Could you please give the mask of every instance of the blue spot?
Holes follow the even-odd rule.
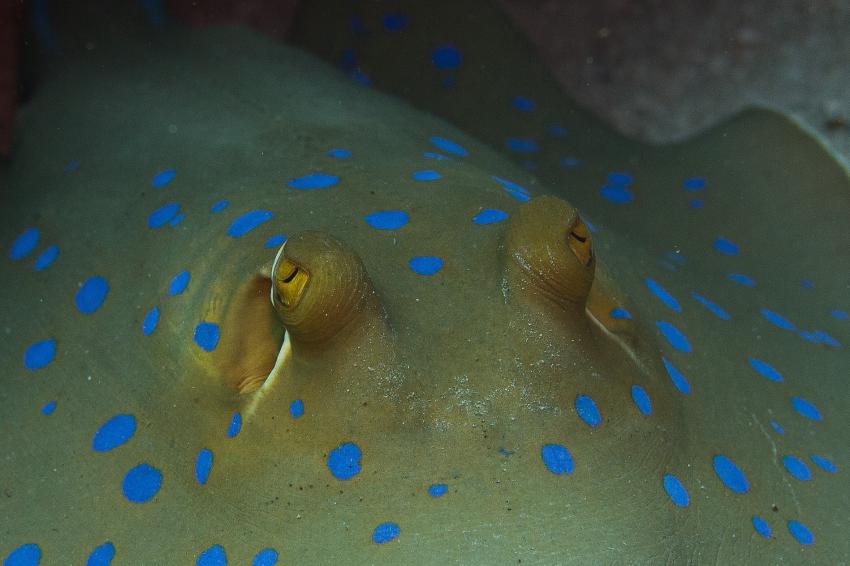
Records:
[[[391,541],[398,537],[400,533],[400,529],[397,523],[390,522],[386,522],[378,525],[374,530],[372,536],[372,540],[377,544],[383,544]]]
[[[195,467],[195,477],[198,484],[205,485],[209,478],[214,460],[213,452],[209,449],[203,447],[199,452],[196,458]]]
[[[142,331],[145,336],[150,336],[155,330],[157,326],[159,319],[160,315],[160,311],[158,307],[152,307],[147,313],[142,323]]]
[[[500,183],[505,191],[512,197],[521,202],[527,202],[531,198],[528,190],[516,183],[493,175],[492,179]]]
[[[3,566],[38,566],[41,558],[41,551],[38,545],[30,543],[22,545],[13,550],[3,561]]]
[[[652,413],[652,407],[650,398],[644,388],[638,385],[632,385],[631,392],[632,399],[635,404],[643,415],[648,416]]]
[[[52,414],[55,410],[57,406],[57,402],[55,400],[47,403],[42,407],[41,411],[43,415],[48,416]]]
[[[241,430],[242,426],[242,418],[240,412],[234,412],[227,430],[227,435],[229,438],[233,438],[237,436]]]
[[[435,152],[423,152],[423,156],[426,158],[437,160],[451,160],[451,158]]]
[[[438,69],[449,70],[458,68],[462,62],[462,56],[459,50],[452,46],[442,46],[433,51],[431,57],[433,65]]]
[[[171,296],[175,296],[184,292],[190,281],[190,275],[188,271],[183,271],[175,276],[172,280],[167,293]]]
[[[833,309],[830,314],[833,317],[839,320],[850,320],[850,313],[839,309]]]
[[[661,302],[674,311],[678,313],[682,310],[678,301],[665,289],[655,281],[649,278],[645,278],[645,283],[647,287]]]
[[[729,280],[744,286],[749,287],[753,287],[756,285],[756,281],[752,278],[746,275],[738,273],[730,273],[727,277]]]
[[[770,423],[773,429],[780,435],[784,435],[785,433],[784,429],[775,421],[771,420]]]
[[[220,545],[217,544],[208,548],[199,554],[196,561],[196,566],[227,566],[227,557],[224,548]]]
[[[739,255],[740,251],[739,246],[733,242],[728,239],[723,237],[720,237],[714,240],[713,245],[714,249],[720,253],[731,256],[735,256]]]
[[[676,476],[669,474],[665,474],[663,478],[663,487],[673,503],[677,506],[683,508],[689,506],[689,496],[687,491]]]
[[[547,128],[547,132],[554,137],[561,138],[565,138],[568,134],[568,130],[562,126],[558,124],[550,124]]]
[[[233,238],[238,238],[245,235],[260,225],[270,220],[273,216],[272,212],[261,210],[253,210],[241,216],[232,222],[226,233]]]
[[[336,176],[322,173],[313,173],[308,175],[293,179],[288,182],[288,186],[294,189],[303,190],[322,189],[331,187],[337,185],[340,179]]]
[[[409,266],[411,270],[420,275],[424,275],[428,276],[436,274],[443,267],[443,261],[441,258],[434,256],[417,256],[409,259]]]
[[[148,221],[149,228],[153,229],[157,229],[163,226],[172,220],[177,215],[180,208],[180,203],[170,203],[161,207],[150,214]]]
[[[807,401],[801,397],[791,397],[791,406],[795,408],[793,409],[808,419],[814,421],[822,421],[823,419],[818,408],[808,401]]]
[[[122,490],[125,498],[134,503],[144,503],[150,500],[159,492],[162,482],[162,473],[156,468],[146,463],[142,463],[133,468],[126,474],[122,484]]]
[[[811,280],[807,279],[805,279],[801,281],[801,286],[806,289],[810,289],[814,288],[814,284]]]
[[[809,469],[803,461],[793,456],[787,455],[783,457],[783,465],[790,474],[798,480],[803,481],[807,481],[812,479],[811,473]]]
[[[512,106],[516,109],[523,112],[530,112],[534,111],[535,107],[534,101],[528,98],[521,96],[514,96],[511,101]]]
[[[586,226],[587,226],[591,233],[595,233],[594,234],[598,232],[598,230],[594,224],[586,218],[584,218],[584,222]]]
[[[818,344],[823,344],[835,348],[839,348],[841,345],[836,339],[825,332],[820,330],[816,330],[813,332],[800,331],[799,335],[803,338],[811,342]]]
[[[574,467],[573,459],[571,454],[565,446],[557,444],[544,444],[541,450],[541,457],[544,464],[551,473],[558,475],[567,474],[572,474]]]
[[[632,316],[630,312],[626,309],[622,307],[615,307],[609,313],[612,319],[631,320]]]
[[[392,210],[388,211],[380,211],[369,214],[364,217],[365,222],[370,226],[376,229],[383,230],[396,230],[406,225],[409,221],[409,217],[406,212],[398,210]]]
[[[56,345],[56,341],[50,338],[35,343],[29,346],[24,353],[23,362],[26,368],[30,370],[35,370],[43,368],[50,364],[55,359]]]
[[[81,165],[81,161],[78,159],[73,159],[66,164],[63,168],[63,172],[67,173],[71,173],[77,171]]]
[[[136,418],[132,415],[120,414],[113,417],[101,426],[95,434],[92,441],[92,449],[97,452],[107,452],[124,444],[130,440],[134,435],[136,431]]]
[[[731,315],[716,304],[696,292],[692,292],[692,297],[712,313],[722,320],[731,320]]]
[[[176,171],[173,169],[170,169],[159,172],[152,178],[151,186],[156,189],[163,187],[172,181],[176,175]]]
[[[76,305],[79,311],[84,314],[91,314],[98,310],[104,302],[109,291],[109,286],[107,280],[100,276],[93,276],[86,280],[78,291],[75,299]]]
[[[360,84],[364,86],[371,86],[371,78],[360,68],[358,67],[351,70],[349,75],[351,79]],[[319,187],[312,187],[315,188],[321,188]]]
[[[37,271],[42,271],[51,265],[58,257],[59,249],[57,245],[51,245],[37,257],[34,268]]]
[[[361,462],[362,454],[360,448],[354,443],[348,442],[342,444],[331,451],[327,459],[327,466],[335,478],[341,480],[349,480],[361,472]]]
[[[690,384],[681,372],[666,358],[662,356],[662,361],[669,376],[675,387],[683,394],[689,394],[691,389]]]
[[[214,204],[211,208],[211,213],[218,213],[226,209],[229,205],[229,200],[220,200]]]
[[[473,217],[473,223],[480,225],[486,225],[500,222],[508,218],[508,214],[505,212],[500,210],[485,208]]]
[[[457,156],[464,157],[468,155],[468,151],[466,149],[455,142],[445,138],[437,136],[430,137],[430,142],[438,148],[446,152]]]
[[[512,456],[515,452],[507,449],[505,447],[501,447],[498,449],[498,453],[503,456],[506,457]]]
[[[634,199],[632,192],[628,189],[624,187],[614,187],[605,185],[599,190],[602,197],[611,202],[617,204],[626,204],[632,202]]]
[[[31,253],[37,245],[40,237],[40,231],[36,228],[29,228],[19,235],[13,242],[10,252],[10,258],[14,261],[22,259]]]
[[[332,148],[327,152],[327,156],[339,159],[346,159],[350,158],[352,154],[349,150],[337,148]]]
[[[814,537],[810,530],[802,523],[795,520],[788,520],[787,526],[790,533],[801,545],[811,545],[814,541]]]
[[[837,466],[830,460],[825,457],[818,455],[810,455],[810,460],[817,466],[829,473],[834,474],[838,472]]]
[[[795,331],[796,329],[795,325],[787,319],[777,313],[766,308],[762,308],[760,311],[764,318],[779,328],[790,331]]]
[[[701,177],[692,177],[684,180],[682,184],[684,190],[689,191],[698,191],[703,190],[706,186],[706,180]]]
[[[714,471],[725,486],[733,492],[738,494],[742,494],[749,491],[748,481],[743,473],[733,461],[724,455],[715,455],[713,461]]]
[[[290,414],[293,419],[297,419],[304,415],[304,409],[303,400],[298,399],[291,402],[289,409]]]
[[[621,172],[614,172],[607,175],[607,184],[618,187],[623,187],[627,185],[632,184],[634,179],[630,174]]]
[[[692,351],[692,347],[683,333],[670,323],[665,321],[656,321],[656,325],[658,329],[667,340],[672,347],[681,352],[685,353],[689,353]]]
[[[401,13],[389,13],[384,15],[383,22],[383,26],[386,31],[393,32],[401,31],[407,27],[409,22],[408,15]]]
[[[428,493],[430,497],[436,498],[441,497],[448,492],[448,488],[447,484],[441,483],[436,484],[432,484],[428,489]]]
[[[591,397],[581,394],[575,398],[575,408],[578,415],[586,424],[593,428],[597,427],[601,424],[602,418],[597,406]]]
[[[272,236],[265,241],[264,247],[274,249],[278,248],[287,240],[287,236],[281,234]]]
[[[441,174],[439,172],[432,170],[424,170],[422,171],[418,171],[413,173],[412,178],[417,181],[430,181],[437,180],[441,178]]]
[[[573,156],[566,156],[560,159],[560,163],[563,167],[568,168],[574,168],[580,166],[581,162],[579,159]]]
[[[278,559],[278,553],[274,549],[268,548],[262,550],[257,554],[255,556],[252,562],[252,566],[276,566]]]
[[[690,208],[695,209],[702,209],[704,205],[704,204],[703,200],[699,199],[690,199],[688,205],[689,203]]]
[[[755,531],[761,536],[765,538],[771,538],[771,529],[768,523],[758,515],[754,515],[752,518],[752,524]]]
[[[539,149],[537,144],[533,139],[510,137],[505,140],[506,147],[511,150],[520,153],[535,153]]]
[[[181,223],[185,218],[185,214],[181,212],[176,215],[169,223],[170,226],[175,227]]]
[[[114,546],[111,542],[107,542],[93,549],[87,560],[86,566],[109,566],[114,558],[116,552]]]
[[[219,333],[219,328],[216,323],[202,322],[195,327],[193,336],[194,342],[203,350],[207,352],[212,352],[216,347],[220,336]]]
[[[783,382],[783,377],[776,369],[764,362],[755,358],[749,357],[748,362],[753,369],[765,378],[774,382]]]

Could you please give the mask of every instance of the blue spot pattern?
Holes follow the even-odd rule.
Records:
[[[55,400],[47,403],[42,407],[41,412],[43,415],[48,416],[52,414],[55,410],[57,406],[57,402]]]
[[[151,500],[160,490],[162,483],[162,474],[160,470],[146,463],[142,463],[129,470],[125,476],[122,485],[122,490],[126,499],[134,503],[145,503]]]
[[[56,245],[51,245],[38,256],[34,265],[34,269],[37,271],[42,271],[46,269],[57,259],[59,252],[59,247]]]
[[[369,214],[364,217],[365,222],[373,228],[380,230],[396,230],[406,225],[409,221],[409,216],[406,212],[398,210],[389,210],[387,211],[380,211]]]
[[[748,361],[751,367],[762,376],[767,379],[774,382],[782,382],[784,377],[774,368],[765,362],[755,358],[749,357]]]
[[[55,359],[56,349],[56,342],[52,337],[35,343],[29,346],[24,353],[23,362],[25,367],[30,370],[42,369],[48,365]]]
[[[109,291],[109,285],[106,279],[100,276],[92,276],[85,281],[78,291],[75,298],[75,303],[80,313],[87,314],[91,314],[97,311],[101,307],[107,296]]]
[[[770,538],[772,531],[768,523],[764,519],[757,515],[752,516],[752,524],[754,529],[758,534],[764,538]]]
[[[759,311],[765,319],[780,329],[791,331],[795,331],[796,329],[795,325],[790,321],[781,315],[767,308],[763,308]]]
[[[40,231],[36,228],[29,228],[20,234],[14,241],[11,248],[9,256],[13,261],[16,261],[24,258],[30,254],[37,246],[40,236]]]
[[[663,478],[663,487],[673,503],[677,506],[683,508],[689,506],[689,494],[678,478],[671,474],[665,474]]]
[[[181,212],[172,218],[172,219],[169,223],[170,226],[175,227],[181,223],[185,218],[185,214]]]
[[[713,314],[722,320],[731,320],[731,315],[716,304],[703,296],[693,291],[691,296]]]
[[[417,181],[432,181],[441,179],[441,174],[439,172],[432,170],[423,170],[412,173],[412,178]]]
[[[431,59],[433,64],[437,69],[444,70],[450,70],[458,68],[462,62],[462,53],[456,48],[449,45],[446,45],[436,48],[432,53]]]
[[[600,190],[600,195],[607,200],[615,204],[628,204],[634,200],[634,195],[628,188],[611,186],[605,185]]]
[[[435,152],[423,152],[423,157],[430,159],[447,161],[445,160],[451,160],[451,158]]]
[[[512,151],[525,154],[534,153],[538,152],[539,148],[537,143],[534,140],[526,138],[510,137],[505,140],[506,147]]]
[[[523,112],[530,112],[534,111],[536,105],[535,105],[534,101],[526,97],[520,96],[514,96],[511,101],[512,106],[516,109]]]
[[[790,533],[800,545],[810,545],[814,543],[814,537],[810,530],[801,522],[794,520],[788,520],[787,526]]]
[[[508,194],[520,202],[527,202],[531,197],[529,191],[525,188],[514,182],[496,176],[492,176],[493,180],[497,181]]]
[[[333,158],[342,159],[347,159],[351,157],[352,153],[348,150],[337,148],[333,148],[328,151],[326,155]]]
[[[656,325],[658,329],[672,347],[677,350],[684,353],[690,353],[692,348],[689,342],[683,333],[671,323],[664,321],[656,321]]]
[[[572,474],[574,470],[574,462],[571,454],[565,446],[557,444],[544,444],[541,449],[541,458],[548,471],[557,475]]]
[[[770,423],[775,432],[780,435],[784,435],[785,433],[784,429],[775,421],[771,420]]]
[[[256,554],[252,561],[252,566],[275,566],[278,561],[278,553],[274,549],[268,548],[262,550]]]
[[[703,190],[706,186],[706,180],[701,177],[692,177],[684,180],[682,184],[683,189],[687,191],[698,191]]]
[[[362,453],[359,447],[354,443],[350,442],[346,442],[331,451],[326,462],[327,466],[335,478],[339,480],[348,480],[360,473]]]
[[[204,448],[199,451],[199,452],[196,458],[195,467],[195,478],[198,484],[205,485],[209,478],[214,461],[214,457],[213,453],[210,449]]]
[[[689,394],[691,390],[690,384],[684,376],[666,357],[662,357],[662,361],[669,376],[675,387],[683,394]]]
[[[485,208],[473,217],[473,223],[480,225],[486,225],[500,222],[505,220],[508,218],[508,214],[501,210]]]
[[[164,187],[168,184],[176,177],[176,172],[173,168],[159,172],[152,179],[151,186],[156,189]]]
[[[429,485],[428,492],[429,496],[436,498],[441,497],[448,492],[448,488],[447,484],[440,483]]]
[[[663,287],[651,278],[647,278],[644,280],[647,287],[663,304],[675,312],[680,313],[682,309],[678,301]]]
[[[155,330],[158,324],[159,319],[160,315],[160,311],[158,307],[153,307],[147,312],[145,317],[142,323],[142,331],[145,336],[150,336]]]
[[[63,173],[70,173],[74,172],[80,168],[81,162],[79,159],[75,159],[68,162],[63,168]]]
[[[114,416],[104,423],[96,432],[92,441],[92,449],[97,452],[108,452],[128,442],[134,435],[136,431],[136,420],[133,415],[123,414],[119,414]]]
[[[802,481],[808,481],[812,479],[811,473],[808,467],[803,461],[793,456],[787,455],[782,458],[783,465],[788,472],[796,479]]]
[[[38,566],[42,555],[40,547],[37,544],[29,543],[20,546],[16,548],[7,556],[3,562],[3,566]]]
[[[220,336],[219,332],[219,328],[216,323],[204,322],[200,322],[195,328],[193,335],[193,339],[197,346],[206,352],[212,352],[216,347]]]
[[[642,414],[646,416],[651,416],[652,410],[651,400],[644,388],[638,385],[633,385],[631,389],[631,396],[633,401]]]
[[[210,209],[212,213],[218,213],[226,209],[229,205],[229,200],[220,200],[215,203]]]
[[[173,220],[180,210],[180,203],[169,203],[157,209],[149,215],[148,222],[149,229],[158,229]]]
[[[836,465],[832,461],[827,458],[823,456],[812,454],[809,459],[817,466],[823,470],[829,473],[833,474],[837,473],[838,469]]]
[[[378,525],[374,530],[372,536],[372,540],[377,544],[383,544],[392,541],[400,535],[400,529],[399,525],[393,522],[386,522]]]
[[[230,226],[227,231],[227,235],[233,238],[239,238],[247,234],[273,217],[273,213],[262,210],[253,210],[237,218]]]
[[[298,399],[291,402],[289,409],[290,414],[293,419],[297,419],[304,415],[304,405],[302,400]]]
[[[220,545],[216,544],[206,549],[199,554],[196,561],[196,566],[227,566],[227,557],[224,548]]]
[[[190,278],[190,273],[187,271],[183,271],[175,276],[172,280],[169,286],[168,293],[171,296],[175,296],[183,293],[189,284]]]
[[[440,271],[443,265],[443,261],[441,258],[434,256],[417,256],[409,259],[409,266],[412,271],[420,275],[430,276],[435,274]]]
[[[575,400],[575,408],[578,415],[586,424],[592,428],[598,427],[602,423],[602,418],[597,406],[593,399],[589,396],[580,393]]]
[[[627,320],[631,320],[632,316],[630,312],[626,309],[622,307],[615,307],[609,313],[612,319]]]
[[[850,320],[850,313],[839,309],[833,309],[830,313],[832,317],[833,317],[839,320]]]
[[[751,277],[743,274],[737,273],[730,273],[727,277],[729,280],[739,284],[746,287],[756,287],[756,281]]]
[[[434,136],[430,138],[430,142],[438,148],[447,153],[461,157],[467,156],[468,152],[465,148],[453,141],[439,136]]]
[[[299,190],[309,190],[330,188],[338,184],[340,180],[338,176],[321,173],[313,173],[304,176],[292,179],[288,183],[288,187]]]
[[[114,545],[111,542],[107,541],[94,549],[89,556],[86,563],[86,566],[109,566],[111,563],[116,553]]]
[[[813,421],[820,422],[823,418],[820,412],[814,404],[800,397],[793,397],[791,400],[792,407],[801,415]]]
[[[719,237],[713,241],[713,248],[720,253],[726,255],[731,256],[735,256],[739,255],[740,251],[739,246],[735,243],[728,239],[723,237]]]
[[[744,474],[739,468],[731,459],[724,455],[716,455],[713,460],[713,464],[714,470],[718,477],[728,489],[737,494],[742,494],[749,491],[749,484]]]
[[[568,130],[562,126],[558,124],[552,124],[547,127],[547,132],[554,137],[559,138],[565,138],[568,134]]]
[[[264,248],[274,249],[279,248],[287,239],[286,235],[279,234],[269,237],[264,244]]]
[[[241,430],[242,426],[242,420],[241,413],[237,411],[233,413],[227,431],[227,436],[230,438],[234,438],[238,435]]]
[[[581,161],[577,158],[573,156],[564,156],[560,161],[561,165],[566,168],[575,168],[581,165]]]

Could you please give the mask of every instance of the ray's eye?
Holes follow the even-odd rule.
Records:
[[[301,298],[310,279],[309,273],[304,269],[285,257],[279,257],[273,269],[275,281],[275,298],[277,303],[281,306],[287,308],[294,308],[298,303]]]
[[[572,252],[583,265],[589,266],[593,260],[592,240],[588,228],[578,216],[576,221],[569,233],[568,244]]]

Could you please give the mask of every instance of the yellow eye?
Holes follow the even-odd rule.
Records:
[[[275,280],[275,297],[280,303],[280,305],[286,308],[294,308],[298,303],[310,278],[309,274],[304,268],[300,267],[291,261],[285,258],[279,258],[279,262],[276,264],[273,272]]]
[[[574,255],[578,258],[582,265],[589,266],[593,259],[591,236],[587,227],[578,216],[575,224],[574,224],[569,233],[568,243],[570,248]]]

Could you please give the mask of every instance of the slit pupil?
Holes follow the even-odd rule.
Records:
[[[571,232],[570,235],[579,241],[583,243],[587,241],[587,237],[582,237],[575,233],[576,232]]]
[[[284,283],[289,283],[292,281],[299,271],[300,270],[296,267],[288,277],[283,280]]]

